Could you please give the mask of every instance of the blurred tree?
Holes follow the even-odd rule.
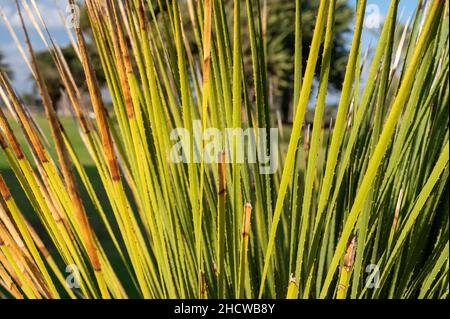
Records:
[[[271,87],[272,99],[281,109],[284,121],[289,120],[289,112],[293,97],[295,40],[295,0],[259,0],[263,16],[265,10],[267,18],[266,31],[266,38],[267,52],[266,56],[267,74]],[[354,16],[354,11],[349,5],[347,0],[337,0],[332,51],[332,62],[330,73],[330,90],[341,90],[348,54],[348,40],[345,34],[350,31],[351,22]],[[312,39],[319,1],[306,1],[301,1],[303,72],[305,69],[310,46]],[[241,10],[241,19],[242,23],[241,38],[245,69],[248,78],[252,78],[251,48],[247,20],[247,13],[245,1],[242,1]],[[232,30],[233,0],[224,0],[230,30]],[[185,16],[182,21],[189,26],[188,10],[184,10]],[[193,34],[188,28],[186,33],[194,46]],[[258,0],[253,0],[254,6],[254,15],[258,14],[256,7]],[[319,59],[316,69],[319,69],[321,63]]]
[[[46,50],[36,53],[36,57],[43,77],[46,83],[50,96],[55,107],[57,107],[57,103],[61,97],[61,90],[64,88],[58,72],[55,72],[55,66],[51,54]],[[106,82],[106,80],[102,68],[100,58],[95,45],[93,42],[93,38],[86,9],[82,5],[80,12],[80,21],[81,27],[84,31],[86,38],[88,51],[92,60],[95,72],[96,72],[99,83],[102,87]],[[69,44],[68,46],[61,48],[61,50],[73,75],[75,82],[79,88],[85,88],[85,75],[81,64],[72,45]]]
[[[4,72],[10,77],[12,77],[12,72],[10,68],[4,61],[4,56],[2,52],[0,50],[0,70]]]
[[[290,107],[293,102],[294,64],[295,46],[295,1],[289,0],[267,0],[267,28],[266,32],[267,50],[267,57],[266,55],[268,78],[272,87],[273,100],[279,102],[284,121],[289,121]],[[354,13],[347,0],[337,0],[332,51],[332,63],[330,71],[330,90],[340,90],[342,85],[348,53],[348,41],[345,34],[350,31],[350,25]],[[302,55],[303,61],[302,71],[304,72],[306,65],[313,34],[319,1],[301,1],[302,45]],[[247,65],[251,65],[251,56],[249,38],[246,33],[243,33],[242,43]],[[319,69],[321,63],[319,59],[316,69]]]
[[[61,89],[63,89],[63,85],[58,72],[55,72],[55,68],[53,60],[49,52],[47,51],[42,51],[35,54],[43,77],[46,83],[50,96],[55,107],[57,107],[57,103],[61,96]],[[72,46],[70,45],[61,49],[74,78],[75,82],[79,88],[85,89],[85,75],[81,64]],[[106,80],[103,73],[99,56],[94,45],[89,45],[90,56],[93,62],[94,69],[97,75],[97,77],[101,86],[105,84]]]

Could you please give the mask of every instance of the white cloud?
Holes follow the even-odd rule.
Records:
[[[36,2],[40,12],[49,29],[63,29],[64,27],[63,22],[60,16],[59,10],[63,10],[64,15],[64,9],[66,5],[66,1],[60,0],[56,4],[54,0],[42,0]],[[19,27],[21,26],[19,14],[18,13],[14,1],[8,0],[0,0],[0,5],[6,14],[10,21],[13,27]],[[27,27],[32,27],[30,20],[27,15],[24,9],[22,12]],[[31,2],[28,2],[29,6],[32,8]]]

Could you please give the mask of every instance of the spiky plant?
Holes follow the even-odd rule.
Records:
[[[399,28],[396,0],[391,3],[372,59],[361,58],[361,42],[366,0],[357,1],[355,25],[336,118],[331,129],[322,128],[331,67],[336,0],[320,0],[306,68],[302,70],[301,0],[296,0],[294,79],[295,117],[287,149],[262,149],[275,152],[281,165],[273,174],[262,174],[262,160],[239,162],[236,153],[246,147],[235,135],[228,146],[211,147],[208,137],[184,149],[187,163],[177,163],[168,155],[174,146],[173,129],[183,128],[193,141],[200,120],[200,134],[208,128],[249,128],[259,142],[269,138],[270,128],[276,124],[270,111],[264,16],[259,0],[234,1],[233,17],[226,16],[224,0],[191,1],[85,0],[92,34],[99,53],[113,108],[109,109],[104,102],[82,31],[76,23],[68,32],[84,72],[89,101],[82,99],[82,87],[77,87],[64,56],[48,30],[35,0],[17,3],[25,45],[16,42],[39,88],[47,120],[45,127],[30,113],[3,70],[0,74],[0,93],[6,108],[0,109],[0,152],[12,174],[0,179],[0,296],[19,298],[124,298],[128,297],[175,298],[243,297],[248,298],[447,298],[448,290],[449,200],[447,196],[449,167],[448,101],[449,51],[448,33],[449,2],[445,0],[419,1],[410,27]],[[68,134],[52,103],[29,37],[25,18],[30,21],[49,50],[70,103],[80,135],[94,168],[89,170],[82,163],[80,146],[74,147],[75,137]],[[251,50],[252,79],[245,78],[240,32],[246,23]],[[188,10],[200,54],[193,56],[179,8]],[[315,101],[313,128],[302,127],[309,100]],[[318,96],[311,95],[314,77],[318,78]],[[361,72],[364,64],[369,70],[363,86]],[[215,160],[212,164],[205,160],[207,149]],[[247,18],[240,17],[241,5],[246,7]],[[7,18],[2,15],[13,36],[17,37]],[[21,193],[31,206],[25,212]],[[12,191],[13,176],[21,187]]]

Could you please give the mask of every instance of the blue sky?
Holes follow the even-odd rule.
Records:
[[[30,92],[32,83],[29,80],[30,73],[7,29],[2,18],[0,18],[0,49],[3,53],[6,61],[10,66],[14,72],[14,79],[13,83],[16,89],[20,92]],[[61,10],[64,14],[68,0],[38,0],[37,3],[46,22],[52,34],[58,43],[62,46],[67,45],[69,41],[64,25],[58,10]],[[19,18],[16,12],[15,1],[11,0],[0,0],[0,7],[11,22],[19,36],[20,41],[23,41],[22,32],[20,28]],[[404,22],[413,14],[417,4],[417,0],[400,0],[399,9],[399,18]],[[381,18],[381,27],[383,18],[386,14],[391,0],[367,0],[367,7],[373,10],[366,14],[372,14],[374,7]],[[370,31],[365,27],[363,34],[362,46],[363,52],[369,43],[375,44],[379,30],[375,28]],[[37,34],[33,31],[31,24],[29,29],[32,42],[37,51],[45,49],[45,46]],[[356,0],[349,0],[350,5],[355,6]]]
[[[366,23],[368,23],[368,16],[373,13],[375,8],[379,8],[379,14],[381,17],[381,21],[380,26],[381,28],[384,18],[387,14],[389,6],[391,2],[390,0],[367,0],[366,11]],[[400,0],[398,8],[397,18],[404,23],[408,20],[409,17],[412,17],[417,6],[418,0]],[[371,33],[366,26],[363,30],[362,39],[362,47],[364,53],[364,49],[372,41],[372,47],[376,44],[377,36],[381,30],[374,29]],[[355,8],[356,0],[348,0],[349,4]]]
[[[3,18],[0,17],[0,49],[4,56],[6,61],[14,73],[14,78],[13,83],[16,89],[20,92],[26,92],[30,91],[32,85],[29,80],[30,74],[29,70],[26,64],[23,60],[4,22]],[[68,0],[38,0],[37,3],[51,33],[60,45],[67,45],[69,41],[61,18],[58,9],[64,13]],[[10,20],[12,26],[15,30],[21,42],[24,43],[19,17],[17,13],[14,0],[0,0],[0,8]],[[29,22],[24,12],[24,18],[27,23],[29,33],[33,44],[36,51],[46,49],[44,44]],[[29,4],[31,2],[27,0]]]

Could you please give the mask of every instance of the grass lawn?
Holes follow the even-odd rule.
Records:
[[[94,164],[89,155],[80,137],[77,125],[72,118],[61,118],[62,123],[71,140],[76,151],[82,163],[93,178],[94,186],[99,185],[98,175],[95,181],[95,169]],[[2,155],[0,158],[0,170],[12,192],[13,195],[19,206],[27,216],[34,217],[29,215],[33,210],[28,200],[23,192],[19,183],[11,169],[6,157]],[[56,153],[54,149],[49,126],[47,121],[44,115],[34,117],[42,130],[47,141],[52,146],[50,147],[52,159],[57,160]],[[31,157],[31,153],[21,129],[15,120],[10,119],[10,124],[24,151],[33,165],[35,164]]]
[[[109,221],[113,221],[112,212],[111,208],[104,203],[109,203],[104,190],[103,185],[96,168],[80,136],[77,125],[73,118],[69,117],[62,117],[60,120],[72,143],[75,150],[89,177],[107,216],[111,217]],[[5,156],[1,153],[0,158],[0,171],[9,187],[17,204],[30,223],[34,225],[37,231],[51,252],[56,252],[55,248],[43,229],[39,227],[41,224],[38,217],[21,187]],[[101,242],[114,267],[117,267],[117,271],[119,275],[125,271],[122,266],[119,255],[113,245],[101,220],[84,187],[79,187],[89,218],[97,236]],[[34,116],[34,117],[51,147],[49,147],[53,159],[57,162],[57,156],[54,148],[49,125],[44,115]],[[23,150],[33,165],[35,164],[31,156],[30,148],[28,146],[25,137],[16,121],[10,119],[10,124],[20,143],[23,147]],[[128,290],[132,289],[129,283],[123,282],[124,287]],[[65,269],[65,265],[60,261],[60,265],[61,269]],[[80,179],[78,186],[83,185]],[[113,230],[117,226],[112,223]]]

